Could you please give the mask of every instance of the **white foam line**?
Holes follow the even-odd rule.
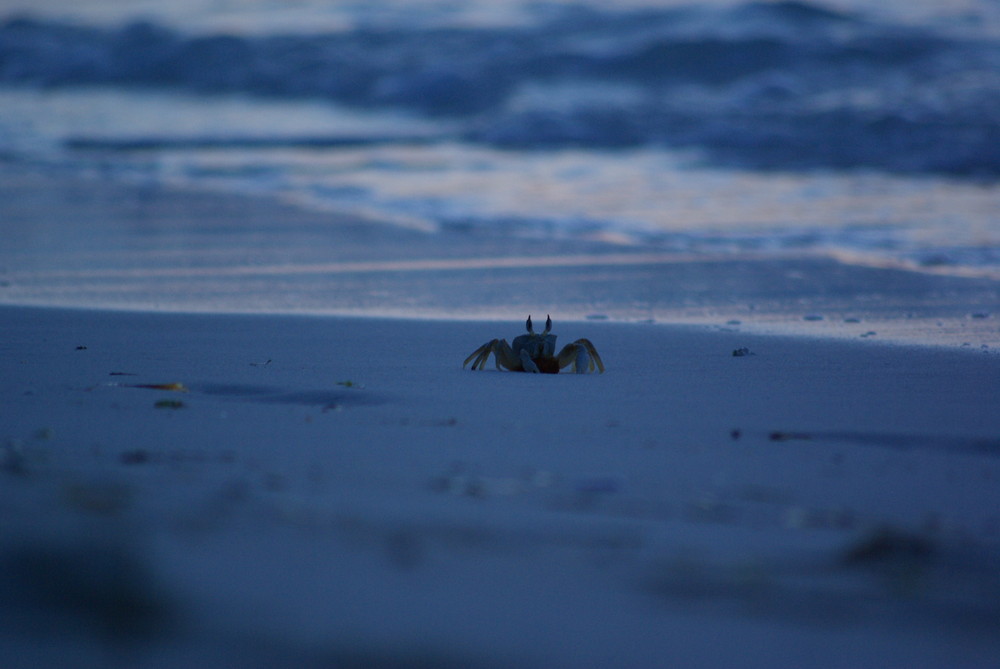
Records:
[[[250,266],[224,266],[82,270],[65,270],[30,273],[11,273],[7,277],[37,279],[81,279],[210,277],[245,276],[306,275],[389,272],[456,271],[492,269],[659,264],[681,263],[733,259],[713,256],[661,253],[621,253],[592,255],[524,256],[343,262],[304,264],[289,264]]]
[[[604,266],[623,266],[745,260],[770,260],[809,256],[828,258],[846,265],[898,270],[945,276],[999,280],[1000,273],[993,269],[949,266],[928,266],[861,253],[827,250],[811,253],[796,253],[785,256],[747,252],[737,254],[626,253],[424,259],[404,260],[385,260],[299,264],[277,264],[254,266],[221,266],[64,270],[33,272],[11,272],[5,275],[7,280],[30,281],[69,279],[145,279],[168,278],[331,275],[337,274],[395,272],[466,271],[471,270]]]

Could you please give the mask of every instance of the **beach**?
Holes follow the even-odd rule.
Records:
[[[771,337],[636,324],[567,323],[555,329],[564,339],[586,334],[608,365],[605,375],[533,375],[462,369],[464,355],[498,333],[496,323],[276,316],[187,315],[3,308],[5,665],[171,666],[193,660],[215,666],[513,666],[785,665],[802,662],[816,666],[983,666],[997,658],[1000,426],[996,411],[1000,360],[980,353]]]
[[[0,0],[0,668],[585,667],[1000,667],[1000,172],[997,3],[731,2],[553,2],[374,0],[363,3],[75,2]],[[528,374],[471,364],[483,344],[525,335],[529,315],[537,333],[550,316],[559,347],[586,338],[603,360],[603,373]]]
[[[998,659],[1000,510],[1000,359],[988,351],[726,332],[702,326],[555,320],[560,343],[587,336],[605,361],[605,374],[551,376],[462,369],[462,359],[491,337],[519,335],[521,313],[510,322],[300,315],[164,313],[3,306],[2,311],[2,455],[3,665],[8,667],[71,664],[75,666],[577,666],[988,666]]]
[[[984,666],[998,658],[1000,582],[1000,365],[989,282],[840,265],[827,259],[694,261],[601,244],[417,232],[257,199],[12,169],[0,184],[10,236],[3,255],[0,468],[3,666],[149,666],[691,666]],[[462,361],[483,342],[520,335],[530,312],[539,328],[548,309],[560,344],[588,337],[604,360],[605,374],[539,375],[463,368]],[[944,308],[927,297],[956,295]],[[906,334],[934,345],[904,344]]]

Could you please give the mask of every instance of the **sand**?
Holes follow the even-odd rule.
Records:
[[[455,230],[430,234],[253,198],[120,183],[0,165],[0,469],[0,666],[149,667],[421,666],[440,667],[996,666],[1000,659],[1000,341],[996,281],[835,262],[828,258],[683,257],[589,241],[511,239]],[[539,321],[551,312],[560,343],[589,337],[607,364],[606,374],[550,376],[462,369],[462,360],[484,341],[519,335],[529,312]]]
[[[522,315],[508,323],[320,316],[195,314],[0,307],[0,524],[0,664],[5,667],[70,666],[431,666],[436,667],[995,666],[1000,653],[1000,360],[990,352],[762,335],[657,324],[554,320],[561,343],[582,336],[592,339],[608,367],[605,375],[534,375],[462,369],[464,357],[490,337],[519,335]]]

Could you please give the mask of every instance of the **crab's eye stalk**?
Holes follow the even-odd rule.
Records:
[[[551,330],[552,326],[552,322],[550,316],[547,315],[547,318],[544,333],[542,334],[547,335]]]
[[[533,334],[533,326],[531,318],[531,316],[529,315],[526,322],[526,328],[527,332]]]

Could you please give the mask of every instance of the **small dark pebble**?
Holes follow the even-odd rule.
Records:
[[[740,439],[742,435],[742,431],[739,429],[734,429],[730,431],[730,436],[733,440],[737,440]]]
[[[165,400],[156,401],[154,407],[158,409],[180,409],[185,407],[184,402],[177,400]]]
[[[6,445],[0,451],[0,470],[12,475],[22,475],[27,474],[26,459],[21,449],[11,445]]]
[[[469,481],[462,492],[465,496],[475,498],[485,498],[487,494],[487,489],[483,482],[475,479]]]
[[[419,566],[423,559],[423,551],[420,539],[411,532],[399,531],[390,535],[386,541],[386,552],[391,563],[398,568],[408,570]]]
[[[83,345],[78,345],[75,350],[87,350],[87,347]]]
[[[144,464],[150,462],[150,456],[147,450],[141,449],[134,449],[136,450],[126,451],[121,454],[120,459],[122,463],[127,465]]]
[[[732,355],[734,357],[741,357],[755,355],[748,347],[742,347],[737,349],[733,350]]]
[[[845,564],[851,565],[868,564],[877,562],[896,561],[927,560],[934,552],[934,545],[930,540],[915,534],[883,526],[860,539],[848,547],[843,554],[842,559]]]
[[[263,477],[263,485],[266,490],[270,492],[281,492],[287,490],[288,484],[286,477],[278,473],[270,472]]]
[[[806,433],[786,432],[774,431],[769,434],[769,439],[772,441],[806,440],[812,439],[810,434]]]
[[[622,482],[618,479],[614,477],[596,477],[579,480],[574,487],[577,493],[588,494],[611,494],[620,492],[622,487]]]

